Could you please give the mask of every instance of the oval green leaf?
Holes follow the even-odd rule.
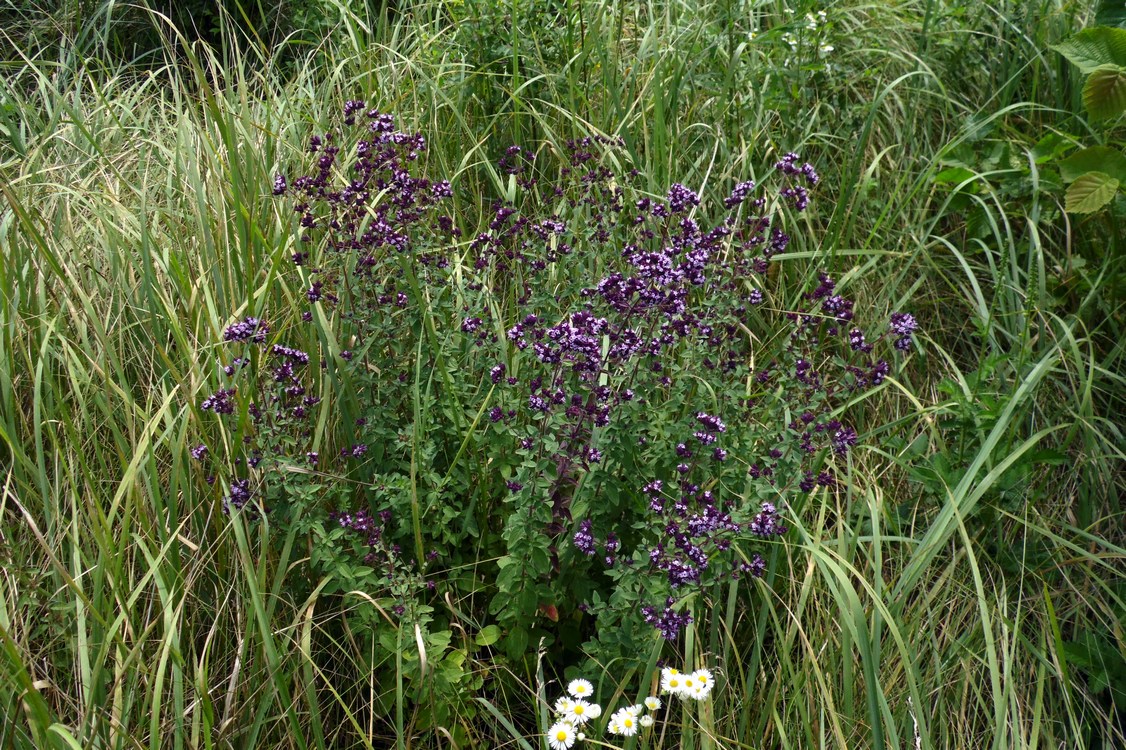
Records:
[[[1094,171],[1104,172],[1122,183],[1126,183],[1126,155],[1120,150],[1105,146],[1097,146],[1080,150],[1072,154],[1058,162],[1061,178],[1066,182],[1071,182],[1085,174]]]
[[[1096,119],[1105,119],[1119,116],[1126,111],[1126,68],[1116,65],[1104,65],[1095,69],[1088,78],[1083,90],[1083,100],[1089,114]]]
[[[1092,213],[1102,208],[1112,200],[1119,186],[1119,181],[1102,172],[1095,171],[1083,175],[1074,181],[1068,189],[1065,196],[1065,209],[1071,213]]]

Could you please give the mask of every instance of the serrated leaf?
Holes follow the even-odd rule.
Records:
[[[1105,173],[1116,179],[1121,183],[1126,183],[1126,154],[1116,149],[1104,146],[1097,146],[1083,149],[1058,162],[1061,177],[1066,182],[1072,182],[1086,173],[1096,171]]]
[[[1126,0],[1101,0],[1095,18],[1095,24],[1099,26],[1112,26],[1122,28],[1126,28]]]
[[[1097,68],[1090,74],[1083,89],[1083,101],[1088,112],[1094,119],[1106,119],[1119,116],[1126,111],[1126,67],[1118,65],[1105,65]]]
[[[1085,73],[1089,73],[1103,65],[1112,64],[1122,66],[1126,65],[1126,29],[1099,26],[1084,29],[1070,39],[1052,47]]]
[[[1092,213],[1102,208],[1113,199],[1120,182],[1103,172],[1093,171],[1081,176],[1072,183],[1065,195],[1065,210],[1071,213]]]

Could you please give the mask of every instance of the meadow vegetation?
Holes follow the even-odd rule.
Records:
[[[199,3],[207,27],[190,28],[172,3],[0,1],[0,748],[570,748],[1084,748],[1126,747],[1126,527],[1122,502],[1126,265],[1126,9],[1060,0],[458,0]]]

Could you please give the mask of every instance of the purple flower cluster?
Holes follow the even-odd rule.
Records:
[[[748,524],[748,530],[757,537],[765,539],[783,535],[789,529],[782,522],[775,505],[769,502],[764,502],[760,510]]]
[[[233,399],[237,389],[232,388],[230,389],[221,389],[217,391],[202,402],[201,408],[206,411],[212,411],[217,414],[233,414],[235,407],[235,403]]]
[[[269,327],[265,322],[253,317],[248,317],[243,320],[230,325],[224,330],[223,337],[225,342],[243,342],[264,343],[269,332]]]
[[[687,611],[677,613],[673,607],[675,600],[671,597],[665,601],[664,606],[659,609],[648,605],[642,607],[641,611],[645,622],[654,626],[666,640],[675,640],[684,627],[692,622],[693,618]]]
[[[894,343],[895,348],[902,351],[908,351],[910,348],[913,334],[918,330],[918,325],[916,320],[911,314],[907,313],[896,312],[891,315],[889,326],[890,332],[897,337]]]
[[[241,510],[252,500],[253,496],[247,479],[237,479],[232,481],[229,490],[229,494],[223,498],[223,512],[229,514],[232,508],[236,510]]]

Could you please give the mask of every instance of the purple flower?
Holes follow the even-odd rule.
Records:
[[[285,177],[279,173],[275,175],[273,186],[273,196],[282,196],[287,190],[288,186]]]
[[[667,196],[670,212],[674,214],[684,213],[692,207],[700,205],[700,198],[696,193],[679,183],[674,183],[669,189]]]
[[[592,523],[591,519],[584,519],[580,524],[578,529],[573,537],[573,543],[577,550],[589,557],[596,554],[595,541],[591,533]]]
[[[250,341],[263,344],[269,332],[269,327],[265,322],[253,317],[248,317],[243,320],[230,325],[224,331],[223,337],[225,342]]]
[[[221,389],[210,396],[202,402],[201,408],[206,411],[212,411],[217,414],[233,414],[235,406],[233,399],[236,389],[231,389]]]
[[[192,458],[198,461],[201,461],[208,451],[207,445],[201,443],[201,444],[195,446],[190,449],[190,454]]]
[[[858,437],[857,432],[850,427],[842,426],[835,431],[832,437],[831,441],[834,452],[840,455],[846,454],[850,448],[856,445]]]
[[[243,479],[235,480],[231,483],[229,493],[223,500],[223,512],[229,514],[232,507],[237,510],[241,510],[252,498],[252,494],[249,487],[249,480]]]

